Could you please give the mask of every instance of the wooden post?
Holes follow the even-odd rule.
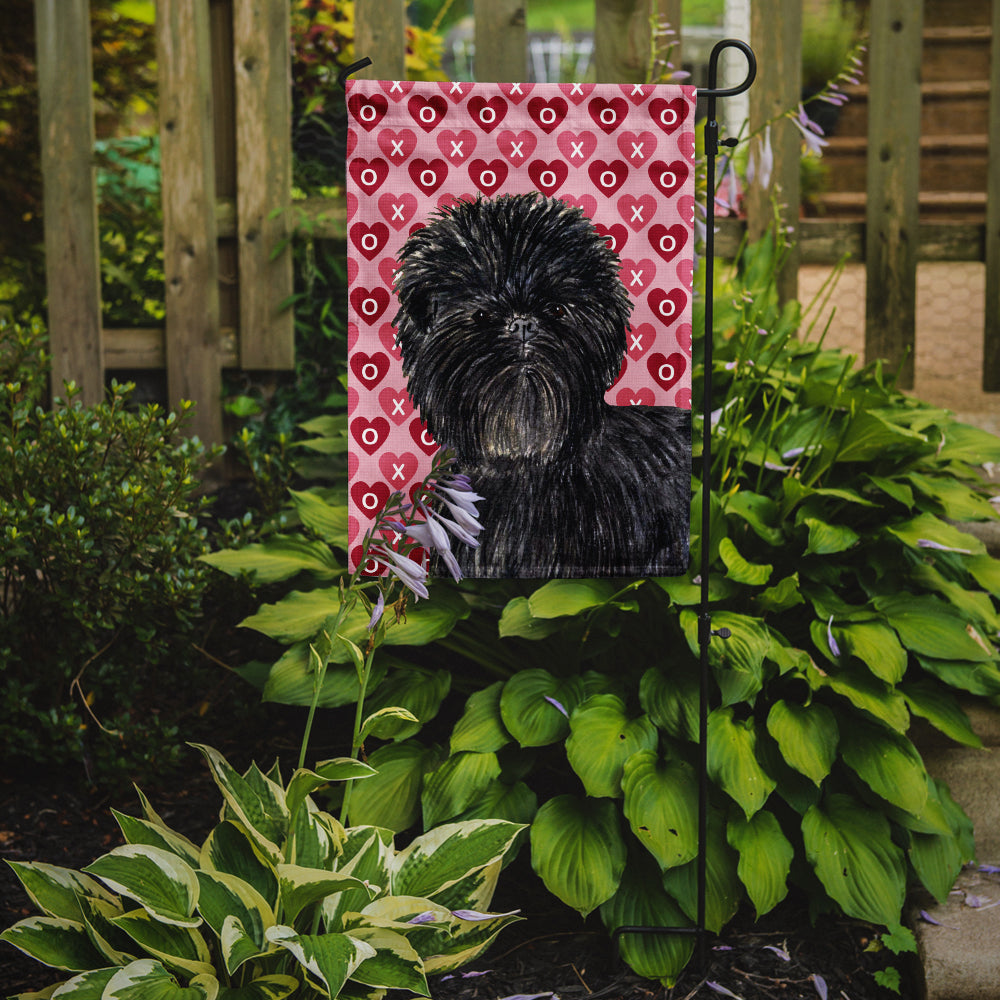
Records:
[[[871,0],[870,19],[868,153],[867,159],[866,266],[867,274],[865,360],[885,359],[893,370],[900,368],[900,388],[912,388],[915,368],[916,272],[918,237],[922,30],[923,4],[907,0]]]
[[[525,7],[525,0],[474,0],[475,42],[474,74],[477,81],[516,82],[526,79],[527,57]]]
[[[51,384],[53,395],[63,395],[63,381],[75,381],[81,390],[80,399],[87,405],[98,403],[105,393],[101,328],[100,276],[94,148],[91,42],[88,0],[35,0],[38,82],[40,107],[41,155],[44,186],[44,221],[49,337],[52,360]]]
[[[798,106],[801,99],[801,62],[802,6],[799,0],[760,0],[751,6],[751,39],[759,69],[755,84],[749,91],[750,133],[755,132],[767,122]],[[779,226],[792,230],[793,244],[777,277],[778,294],[782,302],[797,298],[800,255],[799,240],[801,134],[792,121],[779,117],[770,128],[774,165],[768,186],[762,188],[759,176],[746,194],[749,239],[754,240],[761,238],[775,219],[775,203],[778,207]],[[735,135],[740,122],[731,122],[727,131]]]
[[[651,13],[658,23],[667,26],[675,33],[662,40],[666,43],[660,46],[662,54],[673,40],[670,58],[674,70],[678,71],[682,70],[682,5],[681,0],[652,0],[652,8]]]
[[[651,43],[651,29],[650,20],[656,0],[595,0],[595,49],[594,53],[596,81],[608,83],[641,83],[647,81]]]
[[[405,57],[405,0],[363,0],[355,4],[355,58],[369,57],[373,61],[373,65],[353,75],[359,78],[391,80],[406,80]]]
[[[171,404],[185,398],[197,404],[191,431],[209,444],[222,441],[221,389],[220,385],[218,265],[208,0],[160,0],[157,6],[156,34],[159,75],[160,124],[166,294],[166,342],[168,397]]]
[[[282,210],[290,206],[292,161],[289,123],[291,114],[290,41],[290,8],[287,0],[243,0],[234,5],[234,61],[236,88],[237,210],[240,302],[239,325],[240,362],[243,369],[293,369],[295,363],[293,313],[282,305],[294,291],[288,212]],[[275,257],[275,247],[286,244]]]
[[[985,246],[986,276],[983,378],[983,390],[990,392],[1000,391],[1000,0],[994,0],[992,11],[991,76],[990,90],[986,233]]]

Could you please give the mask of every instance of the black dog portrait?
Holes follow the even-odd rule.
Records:
[[[529,194],[459,202],[440,211],[409,237],[400,254],[395,287],[401,308],[394,322],[410,394],[435,440],[455,453],[458,467],[485,499],[478,507],[483,528],[476,551],[461,545],[457,554],[463,573],[475,578],[673,575],[687,568],[690,494],[690,413],[677,407],[609,406],[603,397],[619,373],[625,353],[631,303],[619,276],[619,259],[581,210],[556,199]]]

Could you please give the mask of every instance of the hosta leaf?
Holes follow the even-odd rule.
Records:
[[[495,753],[462,752],[450,756],[439,768],[426,776],[421,800],[425,828],[430,828],[455,817],[469,807],[500,774],[501,769]]]
[[[575,709],[570,720],[571,733],[566,742],[567,761],[581,780],[588,796],[617,798],[621,796],[622,769],[627,759],[638,750],[654,750],[658,741],[657,728],[647,715],[631,720],[626,715],[624,702],[615,695],[593,695]]]
[[[990,696],[1000,695],[1000,670],[995,664],[987,662],[975,663],[968,661],[952,661],[936,659],[931,657],[918,656],[917,660],[923,669],[949,686],[963,690],[975,695]]]
[[[275,923],[274,913],[265,899],[249,884],[233,876],[217,872],[198,871],[198,877],[200,886],[199,911],[219,938],[223,939],[224,926],[228,920],[238,921],[241,936],[250,939],[254,955],[265,949],[264,930]],[[231,948],[226,950],[227,971],[232,975],[245,957],[234,963],[230,962]]]
[[[625,762],[622,784],[624,799],[624,813],[636,837],[656,860],[662,870],[686,863],[696,856],[698,848],[698,828],[697,811],[698,791],[697,782],[690,766],[678,760],[660,760],[652,749],[636,753]]]
[[[268,929],[267,936],[270,942],[289,951],[309,974],[311,978],[321,984],[331,996],[337,996],[347,980],[364,960],[375,957],[375,949],[367,943],[343,933],[334,933],[319,935],[297,935],[291,926],[278,925]]]
[[[392,893],[433,898],[460,880],[481,869],[500,861],[511,846],[522,826],[501,820],[477,820],[443,825],[418,836],[402,851],[397,854],[393,862]]]
[[[808,541],[805,555],[829,555],[842,552],[853,546],[859,540],[859,535],[849,526],[831,524],[816,518],[807,517],[802,520],[808,529]]]
[[[83,914],[83,921],[93,944],[105,958],[105,965],[123,966],[138,957],[134,942],[113,923],[113,919],[123,914],[124,910],[120,902],[110,903],[103,899],[85,895],[80,901]]]
[[[420,796],[425,772],[438,764],[437,753],[413,740],[382,746],[368,757],[377,774],[353,787],[350,802],[350,819],[352,825],[368,825],[386,828],[395,832],[401,832],[414,824],[420,815]]]
[[[328,580],[345,571],[326,544],[296,536],[272,535],[265,542],[248,544],[238,549],[225,549],[200,556],[201,560],[232,576],[248,575],[257,584],[268,584],[288,579],[302,572],[306,572],[321,580]]]
[[[395,706],[378,709],[366,717],[359,732],[359,738],[364,740],[371,736],[385,740],[396,738],[404,738],[417,732],[422,724],[420,719],[406,708]]]
[[[182,971],[188,975],[212,974],[211,954],[202,935],[195,929],[162,923],[149,915],[145,910],[138,909],[112,918],[112,923],[123,931],[148,953],[159,959],[170,968]]]
[[[933,834],[914,832],[910,834],[909,859],[921,882],[939,903],[945,903],[964,862],[963,854],[955,834]]]
[[[326,542],[346,550],[348,542],[348,509],[346,505],[334,505],[329,503],[318,493],[312,490],[298,491],[290,489],[289,494],[296,512],[304,525]]]
[[[888,822],[882,814],[843,794],[832,794],[823,802],[810,808],[803,819],[802,830],[807,858],[828,893],[848,916],[882,925],[898,924],[905,893],[905,868],[902,852],[892,841]]]
[[[982,746],[982,740],[973,729],[969,718],[950,690],[930,680],[905,682],[900,688],[911,712],[925,719],[946,735],[957,742],[966,746],[977,748]]]
[[[781,545],[784,537],[781,525],[780,510],[772,498],[743,489],[726,498],[726,514],[740,518],[768,545],[776,547]]]
[[[899,732],[905,732],[909,724],[909,714],[901,694],[882,681],[872,676],[867,669],[843,667],[827,675],[812,666],[805,674],[811,686],[816,689],[825,687],[846,699],[857,708],[862,709]]]
[[[199,848],[184,836],[158,823],[129,816],[112,809],[113,814],[127,842],[131,844],[144,844],[166,850],[176,855],[192,866],[197,865],[199,856]]]
[[[871,411],[863,410],[854,417],[841,442],[836,458],[837,462],[863,462],[879,457],[889,449],[897,446],[918,445],[926,443],[926,437],[887,420]]]
[[[582,681],[577,677],[561,679],[542,669],[528,669],[517,673],[505,683],[500,700],[501,716],[505,727],[522,746],[544,746],[564,738],[569,730],[569,716],[584,696]]]
[[[465,920],[456,916],[447,935],[442,934],[438,945],[424,961],[425,972],[438,974],[454,970],[471,962],[484,952],[503,928],[522,919],[516,912],[492,915],[486,919]],[[456,909],[453,913],[460,914],[465,911]]]
[[[569,795],[560,795],[546,801],[539,810],[531,828],[531,864],[550,892],[585,916],[614,894],[619,885],[626,861],[626,848],[620,832],[617,806],[607,799],[582,799]]]
[[[442,701],[450,689],[452,675],[447,671],[412,667],[394,670],[374,691],[366,701],[366,709],[371,712],[387,708],[404,708],[419,721],[387,720],[381,724],[379,737],[385,739],[391,738],[399,741],[414,735],[420,730],[422,724],[428,722],[436,716]]]
[[[907,812],[919,815],[927,799],[927,775],[919,754],[906,736],[855,718],[850,723],[849,737],[841,741],[840,752],[847,765],[878,795]]]
[[[754,596],[754,601],[757,607],[763,612],[771,612],[776,613],[784,611],[803,603],[805,600],[800,591],[799,576],[797,572],[781,579],[778,583]]]
[[[277,901],[277,877],[273,867],[253,841],[243,825],[230,821],[224,821],[216,826],[201,848],[200,866],[204,871],[221,872],[234,876],[249,884],[274,908]]]
[[[911,472],[906,477],[917,489],[920,493],[940,506],[943,516],[953,521],[994,520],[996,513],[987,499],[977,493],[967,485],[952,477],[944,476],[926,476],[919,473]]]
[[[964,566],[973,576],[978,584],[994,596],[1000,596],[1000,560],[988,555],[982,555],[964,559]]]
[[[767,721],[767,730],[778,743],[783,758],[792,767],[809,778],[818,786],[829,773],[835,759],[839,736],[836,720],[831,709],[815,701],[806,706],[778,699],[770,710]]]
[[[996,659],[996,652],[972,624],[950,606],[931,596],[884,595],[875,598],[874,603],[897,632],[904,646],[921,655],[946,660],[966,660],[974,662],[983,662]]]
[[[195,927],[202,921],[195,913],[199,892],[198,880],[191,866],[171,852],[151,846],[127,844],[114,849],[88,866],[85,871],[98,877],[113,891],[136,901],[154,918],[165,923],[185,927]]]
[[[390,880],[391,857],[393,852],[391,831],[368,826],[355,826],[348,831],[337,869],[343,874],[353,876],[377,891],[387,890]],[[325,898],[321,904],[326,930],[345,930],[342,917],[345,913],[362,911],[371,901],[371,893],[368,888],[346,890]]]
[[[733,708],[714,709],[709,715],[707,757],[708,774],[715,783],[739,804],[748,818],[761,808],[776,784],[758,763],[756,752],[756,733],[753,717],[740,722],[733,718]]]
[[[651,667],[642,676],[639,689],[639,704],[657,726],[676,739],[694,741],[698,740],[699,720],[699,678],[692,662],[683,661],[673,664],[669,673],[658,667]]]
[[[983,555],[986,551],[984,543],[975,537],[944,521],[929,513],[923,513],[907,521],[888,526],[886,530],[910,547],[916,549],[922,548],[921,542],[930,542],[948,549],[954,549],[974,555]]]
[[[66,918],[35,916],[20,921],[0,933],[0,940],[7,942],[42,963],[54,968],[71,971],[81,971],[105,965],[105,960],[94,948],[83,924]]]
[[[287,975],[274,974],[260,977],[245,985],[237,987],[225,987],[219,992],[218,1000],[284,1000],[292,995],[300,984],[299,980]]]
[[[937,459],[942,462],[959,461],[975,466],[988,462],[1000,462],[1000,446],[996,435],[981,428],[955,421],[949,421],[942,436],[943,440],[936,454]]]
[[[299,642],[290,646],[270,668],[263,683],[262,700],[283,704],[309,706],[316,697],[316,676],[311,663],[309,642]],[[317,701],[317,707],[334,708],[356,702],[360,691],[357,673],[353,666],[344,666],[331,663],[324,674]],[[374,660],[368,686],[373,689],[385,678],[389,658],[383,655]],[[343,643],[336,643],[333,655],[339,655],[336,651],[346,648]]]
[[[293,922],[304,908],[329,896],[350,889],[369,891],[361,880],[341,872],[327,871],[280,863],[277,867],[281,897],[283,917]],[[369,892],[370,897],[374,895],[373,890]]]
[[[722,691],[724,704],[729,705],[744,701],[751,701],[763,685],[763,665],[771,646],[770,634],[762,621],[745,615],[729,612],[714,612],[711,621],[713,631],[729,629],[729,638],[713,637],[708,647],[708,660],[715,672],[716,679]],[[694,612],[685,610],[680,614],[680,621],[692,653],[695,657],[700,656],[698,632],[698,617]]]
[[[503,681],[498,681],[476,692],[468,698],[463,714],[454,727],[451,738],[450,747],[452,754],[460,751],[495,752],[508,743],[512,739],[503,724],[500,709],[500,697],[503,686]]]
[[[363,961],[351,975],[351,979],[369,986],[390,989],[403,989],[422,996],[430,996],[421,957],[403,935],[385,928],[360,926],[351,930],[351,937],[366,942],[375,949],[375,955]]]
[[[54,991],[29,995],[21,994],[10,1000],[20,1000],[20,998],[50,996],[56,1000],[102,1000],[105,988],[118,971],[118,966],[88,971],[73,977],[57,987]]]
[[[501,780],[497,780],[490,783],[461,815],[456,818],[463,820],[497,818],[520,824],[530,824],[534,817],[538,807],[536,794],[523,782],[519,781],[510,785]]]
[[[7,861],[32,901],[45,915],[78,921],[84,917],[78,897],[91,896],[113,903],[116,899],[97,880],[74,870],[38,862]]]
[[[604,580],[572,579],[559,579],[550,581],[532,593],[528,599],[529,609],[533,617],[546,619],[579,614],[584,611],[603,605],[615,594],[617,589],[611,581]]]
[[[556,619],[544,619],[533,617],[527,597],[516,597],[508,602],[501,615],[498,627],[498,633],[501,638],[518,637],[533,640],[543,639],[563,629],[563,623]]]
[[[788,894],[787,880],[795,850],[783,833],[775,816],[770,811],[760,810],[749,820],[738,816],[728,822],[727,841],[739,854],[737,873],[755,908],[758,919],[781,901]]]
[[[377,772],[372,766],[353,758],[345,757],[319,762],[313,770],[302,768],[296,770],[289,782],[285,795],[286,806],[290,814],[296,813],[307,797],[320,788],[333,781],[355,780],[373,777]]]
[[[155,960],[140,959],[117,971],[109,981],[102,996],[102,1000],[217,1000],[220,986],[214,976],[207,974],[196,976],[187,987],[180,986],[174,976]]]
[[[618,889],[612,897],[600,906],[600,914],[606,928],[612,933],[619,927],[649,926],[656,927],[687,927],[691,923],[675,901],[662,888],[655,866],[638,856],[629,860]],[[669,987],[673,984],[693,954],[694,940],[693,935],[671,934],[624,933],[619,939],[620,955],[638,975],[657,980]]]
[[[843,653],[853,655],[865,663],[873,675],[891,685],[898,684],[906,671],[907,655],[893,630],[877,622],[862,622],[832,626],[833,635]]]
[[[773,565],[751,563],[742,556],[730,538],[724,536],[719,543],[719,555],[726,567],[728,577],[738,583],[753,586],[762,586],[767,583],[773,570]]]

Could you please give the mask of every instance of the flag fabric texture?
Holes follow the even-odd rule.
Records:
[[[358,563],[364,534],[392,491],[406,493],[427,474],[438,446],[449,448],[484,500],[482,546],[462,566],[468,576],[584,576],[680,573],[687,567],[690,484],[691,324],[694,227],[695,88],[671,85],[541,84],[348,80],[347,229],[349,293],[348,322],[349,547],[352,566]]]

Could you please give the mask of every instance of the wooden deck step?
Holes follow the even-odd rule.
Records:
[[[982,222],[985,214],[986,204],[986,192],[968,191],[922,191],[919,195],[919,210],[922,219],[944,219],[957,222]],[[866,216],[867,198],[863,191],[826,192],[816,199],[826,217],[861,220]]]

